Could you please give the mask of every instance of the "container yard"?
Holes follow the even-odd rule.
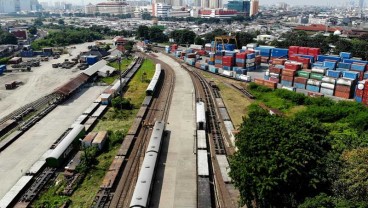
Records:
[[[315,48],[295,46],[291,46],[288,48],[277,48],[270,46],[258,46],[255,44],[247,44],[250,46],[244,46],[239,50],[235,49],[234,44],[216,44],[214,42],[205,44],[206,58],[198,58],[198,50],[192,49],[178,49],[176,45],[165,49],[166,52],[171,53],[176,57],[184,60],[187,65],[194,66],[202,70],[221,75],[229,78],[246,81],[252,80],[256,83],[273,89],[282,88],[294,91],[321,96],[327,96],[337,100],[342,99],[353,99],[368,106],[367,99],[363,99],[362,91],[364,88],[365,79],[368,79],[368,61],[363,61],[357,58],[353,58],[349,52],[342,52],[338,55],[327,55],[321,54],[320,48]],[[262,70],[267,66],[267,69],[263,74]],[[360,82],[361,89],[356,88]],[[249,75],[257,75],[253,77]]]

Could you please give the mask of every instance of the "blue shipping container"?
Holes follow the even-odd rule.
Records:
[[[346,63],[355,63],[353,62],[359,63],[368,64],[368,61],[364,61],[355,59],[344,59],[343,62]]]
[[[360,72],[348,71],[344,71],[343,73],[343,77],[346,78],[354,80],[358,79],[359,73]]]
[[[288,49],[278,48],[273,48],[271,52],[271,56],[274,57],[278,58],[281,57],[287,57],[288,53]]]
[[[223,69],[228,71],[232,71],[233,70],[232,66],[223,66]]]
[[[86,62],[88,65],[92,65],[98,62],[98,57],[96,56],[87,56],[86,58]]]
[[[361,103],[362,101],[362,97],[356,96],[354,98],[356,102]]]
[[[317,92],[321,91],[320,90],[320,86],[308,85],[307,84],[306,88],[308,91]]]
[[[349,52],[340,52],[340,57],[343,59],[350,59],[352,56],[353,55]]]
[[[317,61],[321,62],[325,62],[323,61],[328,60],[341,61],[341,58],[338,56],[334,56],[322,55],[318,55],[317,57]]]
[[[306,87],[306,85],[301,83],[294,83],[294,87],[295,87],[299,89],[305,89]]]
[[[215,65],[215,62],[213,61],[208,61],[208,64],[211,65]]]
[[[256,54],[254,53],[250,53],[252,54],[247,54],[247,59],[251,59],[255,58]]]
[[[349,71],[349,69],[343,68],[336,68],[336,71],[344,72],[345,71]]]
[[[222,64],[222,60],[217,60],[216,58],[215,63],[216,64]]]
[[[245,59],[238,59],[237,57],[236,62],[237,63],[245,63]]]
[[[225,56],[230,56],[235,57],[236,53],[237,52],[229,51],[225,51]]]
[[[331,70],[327,70],[327,71],[326,75],[330,77],[337,78],[339,78],[341,74],[341,72],[339,71]]]
[[[365,72],[363,78],[364,79],[368,79],[368,72]]]
[[[292,87],[293,83],[294,82],[283,80],[281,80],[281,84],[284,86]]]
[[[351,68],[351,63],[347,63],[339,62],[337,66],[338,68],[342,68],[349,69]]]
[[[311,64],[313,68],[314,67],[323,67],[323,62],[316,62]]]
[[[329,68],[331,70],[335,70],[336,66],[336,62],[326,61],[324,61],[323,64],[323,66]]]
[[[209,71],[213,72],[214,73],[218,73],[218,68],[212,65],[210,66],[209,67]]]
[[[366,64],[352,64],[351,66],[351,70],[364,72],[366,67]]]
[[[264,80],[269,80],[270,77],[266,75],[264,75]]]

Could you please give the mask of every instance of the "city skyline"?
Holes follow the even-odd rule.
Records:
[[[260,3],[261,7],[263,5],[269,5],[276,4],[280,2],[283,2],[293,6],[300,5],[309,5],[314,6],[312,5],[321,6],[340,6],[346,4],[346,0],[329,0],[325,1],[315,0],[307,0],[309,1],[301,0],[276,0],[278,1],[272,0],[261,0]],[[83,2],[85,6],[86,5],[90,3],[94,4],[108,1],[106,0],[48,0],[47,2],[51,3],[56,2],[64,2],[71,3],[77,5],[82,5]],[[356,5],[359,5],[359,0],[356,0]],[[39,0],[39,2],[43,2],[45,0]],[[149,1],[151,0],[146,0]]]

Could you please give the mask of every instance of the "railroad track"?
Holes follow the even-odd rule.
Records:
[[[158,87],[159,91],[155,95],[165,95],[163,96],[154,97],[154,98],[144,121],[140,132],[135,142],[131,153],[130,153],[128,161],[124,169],[122,176],[114,193],[111,202],[108,207],[129,207],[130,202],[132,197],[139,172],[144,156],[145,151],[148,140],[151,134],[151,130],[155,121],[160,120],[167,121],[168,114],[168,110],[171,103],[171,99],[175,81],[175,76],[171,68],[167,65],[157,60],[154,61],[161,63],[163,69],[164,79]]]
[[[202,101],[206,103],[208,129],[206,130],[209,134],[210,157],[211,159],[211,168],[213,187],[214,197],[215,203],[214,201],[213,207],[229,208],[236,207],[236,206],[231,199],[230,194],[223,180],[219,165],[216,158],[216,155],[225,155],[228,150],[224,144],[224,140],[219,123],[220,116],[215,104],[216,92],[210,84],[206,80],[203,76],[191,67],[187,67],[187,66],[181,63],[181,66],[190,72],[193,82],[195,86],[196,94],[197,101]]]

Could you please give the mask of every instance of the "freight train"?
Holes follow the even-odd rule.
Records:
[[[146,95],[148,96],[152,96],[155,91],[157,87],[157,83],[160,81],[161,75],[162,74],[161,71],[161,66],[160,64],[156,64],[155,72],[153,77],[152,78],[150,83],[146,90]]]

